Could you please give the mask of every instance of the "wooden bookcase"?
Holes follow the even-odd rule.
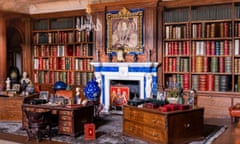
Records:
[[[86,31],[80,31],[76,29],[76,23],[84,24],[85,15],[69,15],[71,16],[65,14],[64,16],[59,15],[54,15],[54,17],[48,17],[34,18],[32,24],[32,30],[33,70],[33,82],[41,84],[53,84],[57,81],[63,81],[70,85],[85,85],[93,76],[93,67],[89,64],[93,60],[94,46],[94,40],[93,31],[88,32]]]
[[[168,88],[174,88],[178,83],[186,90],[193,88],[199,91],[221,91],[225,92],[238,91],[238,85],[240,90],[240,84],[237,79],[236,73],[238,69],[238,63],[234,63],[239,58],[233,53],[240,49],[234,47],[233,41],[239,41],[233,36],[234,30],[232,29],[237,29],[235,22],[232,18],[232,4],[225,4],[223,5],[218,5],[208,6],[179,8],[167,11],[164,12],[164,29],[165,33],[163,51],[164,49],[164,76],[165,86]],[[234,22],[234,28],[232,25]]]
[[[192,1],[180,0],[182,1],[162,2],[159,6],[163,7],[162,24],[163,37],[162,41],[163,59],[162,68],[163,66],[163,86],[168,89],[176,88],[176,85],[180,85],[186,90],[193,88],[198,91],[199,100],[198,104],[206,108],[206,114],[211,117],[228,117],[228,107],[240,101],[239,93],[240,91],[240,28],[240,1],[223,1],[217,0],[213,2],[211,1],[204,1],[204,3]],[[182,3],[181,8],[178,4],[178,2]],[[222,111],[220,113],[216,111]]]

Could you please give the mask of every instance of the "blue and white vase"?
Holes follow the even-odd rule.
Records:
[[[86,97],[88,100],[89,101],[97,101],[98,97],[99,99],[100,93],[100,86],[99,88],[98,83],[94,77],[92,80],[88,82],[84,88],[84,93]]]

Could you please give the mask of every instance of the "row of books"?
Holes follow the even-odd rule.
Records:
[[[92,42],[93,34],[92,32],[80,31],[72,32],[74,31],[60,31],[56,32],[38,32],[34,33],[33,38],[34,45],[35,44],[71,44],[75,42],[77,43],[86,42]],[[74,36],[75,34],[75,38]]]
[[[189,81],[190,79],[189,74],[174,74],[172,75],[167,77],[166,84],[168,86],[167,88],[173,89],[177,87],[178,86],[182,87],[184,89],[189,90],[187,89],[192,88],[199,91],[231,91],[232,86],[231,85],[231,80],[232,82],[231,76],[225,75],[215,75],[211,74],[201,75],[192,75],[191,79],[191,88],[190,86]],[[238,79],[239,81],[239,86],[240,84],[240,79]]]
[[[232,45],[231,41],[225,40],[223,41],[193,41],[192,44],[192,54],[195,55],[209,55],[207,56],[214,55],[218,56],[223,55],[228,55],[232,54]]]
[[[46,58],[34,58],[34,66],[33,66],[35,70],[72,70],[89,71],[93,71],[93,67],[90,65],[91,59],[84,59],[69,57],[52,57],[48,59]]]
[[[167,25],[166,27],[165,25],[165,38],[168,39],[176,39],[187,38],[189,33],[188,34],[188,29],[190,29],[186,26],[188,25],[179,25],[175,26],[171,25]]]
[[[167,72],[189,72],[190,69],[189,58],[182,58],[178,57],[176,58],[166,57],[165,60],[164,71]]]
[[[207,6],[201,7],[203,6],[197,7],[195,7],[192,9],[191,18],[193,21],[204,20],[212,20],[231,19],[232,17],[232,6],[231,4],[228,4],[224,5],[215,5]]]
[[[192,72],[216,72],[227,73],[231,73],[232,71],[232,58],[230,57],[212,57],[208,58],[208,57],[197,56],[192,58]]]
[[[64,72],[42,71],[37,71],[39,72],[34,72],[34,83],[46,84],[45,83],[53,84],[57,81],[62,81],[71,85],[86,85],[87,82],[93,78],[93,73],[83,72]]]
[[[222,22],[218,23],[214,22],[216,23],[200,23],[192,24],[192,38],[207,38],[224,37],[231,37],[232,35],[232,24],[229,22]]]
[[[173,22],[186,22],[190,20],[190,17],[192,21],[210,20],[229,19],[233,18],[232,17],[232,12],[231,5],[219,5],[215,6],[216,5],[212,6],[196,7],[192,7],[192,9],[186,8],[177,8],[169,10],[165,10],[164,13],[164,22],[168,23]],[[240,11],[238,6],[236,6],[236,13],[235,11],[236,18],[239,18],[240,16],[239,11]],[[189,15],[190,9],[191,11],[191,15]]]
[[[171,42],[165,42],[165,54],[166,56],[181,55],[189,55],[190,53],[190,46],[189,42],[185,41],[175,41]]]
[[[189,75],[190,74],[175,74],[177,75],[172,75],[168,77],[166,81],[166,85],[169,86],[166,88],[174,89],[178,87],[181,87],[185,90],[189,90],[190,88],[189,78],[190,80]]]
[[[68,56],[93,56],[93,45],[91,44],[79,44],[75,46],[71,45],[35,45],[33,49],[34,58],[35,57],[47,57],[51,56],[55,57]]]
[[[231,82],[232,84],[231,76],[225,75],[218,75],[208,74],[206,75],[192,75],[192,88],[196,89],[194,90],[207,91],[230,91],[231,89]]]

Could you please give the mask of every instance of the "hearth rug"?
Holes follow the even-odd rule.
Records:
[[[101,119],[101,120],[96,121],[96,140],[87,141],[87,143],[84,139],[84,134],[81,135],[75,138],[70,136],[64,135],[55,135],[52,139],[52,141],[56,141],[73,144],[81,144],[85,143],[90,144],[148,144],[148,142],[126,136],[125,137],[122,133],[122,115],[118,114],[111,114],[107,115],[103,115]],[[225,126],[205,125],[204,132],[205,139],[199,140],[201,141],[195,141],[188,144],[211,144],[214,140],[215,139],[224,132],[227,127]],[[27,136],[27,135],[26,131],[21,129],[22,124],[19,122],[0,122],[0,132],[5,133],[9,133],[17,135]]]

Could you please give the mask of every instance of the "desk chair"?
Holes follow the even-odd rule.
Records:
[[[37,142],[38,143],[43,137],[48,136],[49,140],[51,140],[51,117],[52,113],[51,111],[37,112],[30,111],[24,110],[24,112],[27,118],[28,124],[26,129],[27,131],[28,137],[27,141],[31,140],[29,139],[31,138],[35,138]]]

